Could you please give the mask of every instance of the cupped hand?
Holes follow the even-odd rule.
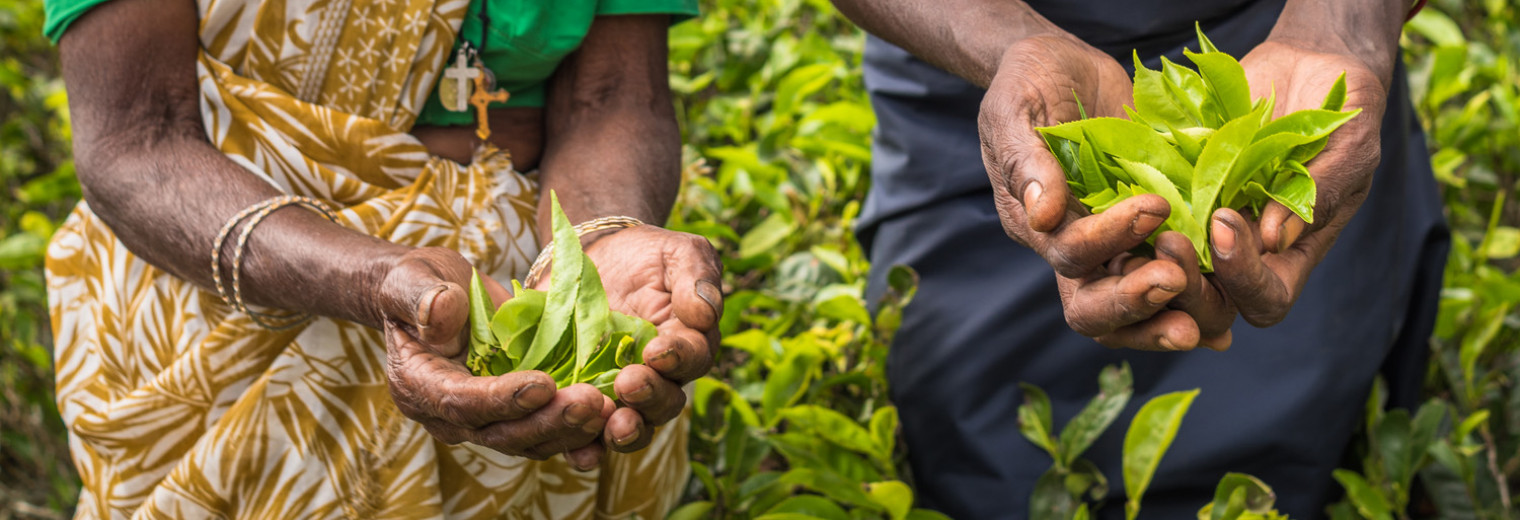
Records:
[[[1140,244],[1165,221],[1172,208],[1156,194],[1135,196],[1097,215],[1091,215],[1068,193],[1064,172],[1035,128],[1080,119],[1083,109],[1088,116],[1124,117],[1123,105],[1132,101],[1132,84],[1123,67],[1111,57],[1069,35],[1046,35],[1022,39],[1007,50],[980,107],[979,124],[984,163],[989,175],[1002,226],[1010,237],[1041,255],[1055,270],[1066,320],[1073,329],[1105,345],[1148,350],[1184,350],[1196,347],[1205,336],[1216,341],[1218,324],[1201,325],[1190,311],[1202,301],[1202,295],[1169,307],[1178,295],[1189,291],[1191,274],[1181,266],[1197,262],[1170,257],[1148,259],[1131,257],[1125,252]],[[1215,311],[1206,308],[1196,314],[1207,316]]]
[[[563,452],[572,465],[583,470],[597,466],[605,448],[596,441],[616,410],[615,404],[590,384],[578,384],[558,390],[552,378],[540,371],[515,372],[497,376],[473,376],[465,366],[469,295],[466,290],[472,271],[470,264],[455,251],[437,247],[411,250],[391,266],[373,299],[382,320],[387,350],[386,371],[393,400],[405,416],[421,424],[434,438],[449,444],[469,442],[508,454],[542,460]],[[498,305],[510,296],[500,284],[483,276],[487,290]]]
[[[643,364],[624,366],[613,384],[620,406],[606,421],[604,442],[618,452],[632,452],[647,446],[653,437],[653,428],[677,417],[684,408],[686,397],[681,386],[706,374],[712,368],[719,343],[718,323],[722,313],[723,300],[720,288],[722,269],[718,254],[705,238],[644,224],[594,236],[585,250],[597,267],[612,309],[648,320],[657,327],[658,335],[643,349]],[[540,285],[547,285],[548,274],[540,278]]]
[[[1308,224],[1276,201],[1264,208],[1257,223],[1230,209],[1216,210],[1210,223],[1215,272],[1214,278],[1247,322],[1259,327],[1271,326],[1283,320],[1299,296],[1310,273],[1323,258],[1367,196],[1374,171],[1380,161],[1380,126],[1386,106],[1387,86],[1365,61],[1345,54],[1311,50],[1294,42],[1267,40],[1241,59],[1255,98],[1265,97],[1276,91],[1276,117],[1299,110],[1319,108],[1343,70],[1346,76],[1345,111],[1359,108],[1363,111],[1331,135],[1323,151],[1306,165],[1317,186],[1313,224]]]

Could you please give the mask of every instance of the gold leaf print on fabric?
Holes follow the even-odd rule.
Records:
[[[79,518],[628,518],[660,518],[675,505],[688,473],[685,417],[657,430],[652,446],[636,455],[610,454],[600,471],[572,471],[560,456],[540,463],[471,445],[443,445],[397,411],[386,386],[383,343],[376,330],[323,318],[284,333],[262,330],[210,293],[151,266],[131,253],[83,202],[53,237],[47,259],[49,302],[56,342],[58,405],[71,432],[71,451],[83,482]],[[432,156],[407,132],[436,79],[468,4],[468,0],[199,0],[202,51],[197,64],[204,124],[209,140],[231,159],[289,194],[317,197],[339,207],[342,225],[403,245],[449,247],[498,280],[523,276],[538,248],[533,225],[538,189],[532,178],[515,171],[504,154],[480,158],[467,167]]]

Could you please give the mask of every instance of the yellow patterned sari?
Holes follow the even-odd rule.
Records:
[[[398,412],[386,388],[384,344],[377,330],[323,318],[288,332],[263,331],[213,294],[153,267],[131,253],[83,202],[52,240],[47,261],[50,307],[56,339],[58,405],[71,433],[71,452],[84,484],[77,512],[80,518],[593,518],[662,517],[675,503],[688,474],[685,418],[660,429],[650,447],[634,456],[611,454],[597,472],[575,472],[559,457],[540,463],[468,444],[445,446]],[[469,168],[434,156],[407,132],[435,82],[466,10],[467,0],[199,0],[201,45],[198,70],[204,126],[210,141],[231,159],[288,193],[320,198],[341,209],[341,224],[402,245],[451,247],[497,279],[523,276],[538,248],[532,223],[537,196],[535,181],[515,171],[505,154],[480,156]]]

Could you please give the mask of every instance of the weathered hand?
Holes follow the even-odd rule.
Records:
[[[1387,86],[1366,62],[1346,54],[1317,52],[1293,42],[1267,40],[1241,59],[1255,97],[1264,97],[1276,90],[1276,116],[1298,110],[1318,108],[1343,70],[1346,76],[1345,110],[1360,108],[1362,112],[1330,136],[1324,150],[1306,165],[1317,186],[1313,225],[1308,225],[1281,204],[1273,202],[1263,209],[1259,224],[1228,208],[1215,211],[1211,224],[1211,245],[1214,255],[1215,279],[1248,323],[1262,328],[1280,322],[1292,307],[1311,271],[1323,258],[1368,194],[1374,171],[1380,161],[1380,126],[1386,106]]]
[[[1131,101],[1132,84],[1124,69],[1109,56],[1071,36],[1044,35],[1022,39],[1007,50],[982,102],[979,123],[984,160],[1004,230],[1012,238],[1043,256],[1055,270],[1067,322],[1073,329],[1108,346],[1156,350],[1188,350],[1200,344],[1200,325],[1190,313],[1201,297],[1167,306],[1189,287],[1189,276],[1175,258],[1145,259],[1129,257],[1123,253],[1142,243],[1170,214],[1169,205],[1158,195],[1135,196],[1100,214],[1091,216],[1069,195],[1063,171],[1035,128],[1079,119],[1078,97],[1089,116],[1125,117],[1121,106]]]
[[[605,449],[596,441],[615,410],[615,404],[590,384],[578,384],[556,391],[555,381],[541,371],[516,372],[492,377],[473,377],[464,364],[468,306],[467,286],[472,270],[468,262],[455,251],[438,248],[413,249],[391,266],[373,300],[382,318],[387,348],[387,374],[393,399],[402,413],[423,425],[436,439],[449,444],[469,442],[509,454],[541,460],[563,452],[573,466],[587,470],[597,465]],[[510,295],[497,281],[482,277],[488,291],[497,304],[506,300]]]
[[[621,405],[606,422],[605,443],[620,453],[640,450],[652,440],[652,428],[672,420],[682,412],[687,398],[680,386],[706,374],[712,366],[719,342],[718,321],[722,314],[721,263],[715,250],[703,237],[644,224],[595,237],[585,250],[598,268],[612,309],[648,320],[658,328],[658,335],[643,349],[644,364],[624,367],[613,384]]]

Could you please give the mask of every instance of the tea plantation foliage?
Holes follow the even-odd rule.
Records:
[[[860,76],[863,36],[824,0],[703,0],[704,15],[671,31],[671,84],[677,95],[688,165],[671,227],[707,236],[718,246],[727,268],[723,350],[717,370],[695,384],[691,446],[694,474],[676,518],[940,518],[930,511],[917,510],[883,370],[886,351],[917,280],[907,268],[890,271],[891,288],[880,303],[862,299],[868,264],[850,232],[867,188],[872,115]],[[1426,384],[1427,403],[1417,410],[1383,410],[1379,387],[1370,396],[1355,460],[1334,475],[1349,493],[1331,509],[1333,518],[1516,518],[1520,473],[1520,153],[1520,11],[1511,0],[1436,0],[1406,27],[1405,58],[1454,233]],[[41,0],[0,1],[0,370],[0,518],[66,518],[77,493],[63,427],[53,404],[50,339],[41,269],[45,242],[80,195],[69,153],[70,126],[54,50],[41,35]],[[1079,456],[1084,438],[1108,427],[1107,408],[1130,406],[1128,369],[1118,367],[1088,376],[1102,382],[1092,422],[1053,426],[1034,397],[1022,413],[1025,436],[1052,451],[1052,473],[1077,476],[1031,491],[1040,502],[1081,517],[1091,499],[1107,490],[1107,507],[1119,508],[1119,491],[1142,483],[1097,482]],[[1221,481],[1222,500],[1208,506],[1230,517],[1267,519],[1265,490],[1242,475]],[[1133,453],[1137,481],[1170,439],[1148,438],[1136,443],[1151,450]],[[1187,395],[1156,404],[1155,421],[1185,421]]]

